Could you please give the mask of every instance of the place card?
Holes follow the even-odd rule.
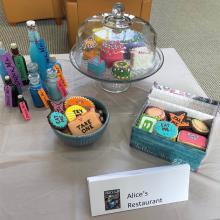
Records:
[[[45,107],[45,108],[49,108],[48,102],[49,98],[46,93],[44,89],[42,88],[38,90],[38,94],[40,97],[40,98],[42,101]]]
[[[57,82],[57,87],[60,92],[62,96],[62,97],[66,97],[67,95],[67,91],[61,79],[60,78]]]
[[[2,54],[1,58],[4,66],[13,83],[13,85],[14,83],[20,92],[23,85],[20,77],[20,76],[10,53],[7,53],[3,55]]]
[[[31,120],[31,116],[28,110],[25,102],[23,101],[19,103],[19,106],[24,119],[27,120],[25,121]]]
[[[38,47],[39,51],[43,54],[47,63],[51,62],[50,61],[48,50],[45,42],[44,39],[40,39],[40,40],[35,42],[37,47]]]
[[[89,177],[87,179],[89,191],[91,210],[92,216],[107,214],[123,211],[148,207],[189,200],[188,198],[190,167],[187,163],[180,165],[174,165],[129,171],[109,174],[99,176]]]
[[[5,105],[8,106],[12,107],[13,106],[12,95],[12,87],[8,85],[5,85],[4,89],[5,95]]]
[[[53,67],[53,69],[57,71],[57,77],[61,79],[63,84],[66,89],[67,87],[67,82],[64,77],[61,67],[57,64],[56,63]]]

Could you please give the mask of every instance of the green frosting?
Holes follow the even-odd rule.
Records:
[[[142,114],[141,118],[140,118],[138,123],[137,126],[138,128],[150,133],[154,132],[153,131],[153,129],[154,127],[157,122],[158,121],[154,118],[147,116],[146,114]]]
[[[130,66],[127,61],[119,61],[115,62],[112,69],[112,73],[115,78],[122,79],[129,79],[130,77]]]

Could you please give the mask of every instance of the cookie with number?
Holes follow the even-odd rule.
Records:
[[[67,120],[66,116],[63,114],[59,112],[52,112],[48,117],[49,124],[54,128],[58,130],[65,130],[63,129],[67,128],[68,121]]]
[[[199,134],[204,135],[208,135],[209,131],[209,128],[205,122],[198,119],[192,119],[191,122],[192,127],[193,131]]]

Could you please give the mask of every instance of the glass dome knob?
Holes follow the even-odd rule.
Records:
[[[132,21],[129,17],[128,15],[124,14],[125,8],[123,4],[118,2],[114,4],[112,9],[112,13],[105,13],[105,15],[104,22],[103,22],[105,26],[110,28],[113,29],[118,29],[120,31],[119,29],[127,29],[131,25]]]
[[[114,17],[114,18],[118,19],[123,18],[124,14],[124,10],[125,10],[123,3],[117,2],[119,3],[115,3],[113,6],[112,10],[112,14]]]

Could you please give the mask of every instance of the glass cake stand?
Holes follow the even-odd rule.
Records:
[[[69,55],[72,65],[80,72],[88,77],[89,77],[100,82],[100,85],[105,91],[113,93],[118,93],[126,91],[130,86],[132,82],[136,82],[144,79],[151,76],[157,72],[162,66],[164,61],[164,57],[162,52],[160,48],[156,48],[153,62],[152,63],[147,70],[139,72],[139,74],[136,70],[134,74],[131,69],[130,78],[128,79],[118,79],[113,77],[112,73],[111,68],[106,68],[105,72],[99,75],[88,71],[87,67],[88,63],[88,61],[82,59],[82,53],[79,55],[76,51],[76,47],[74,46],[71,50]]]

